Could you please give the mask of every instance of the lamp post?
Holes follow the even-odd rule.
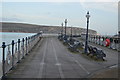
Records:
[[[87,20],[87,25],[86,38],[85,45],[85,49],[84,53],[88,54],[87,53],[88,43],[88,30],[89,22],[90,14],[89,16],[89,11],[88,11],[86,16]]]
[[[118,46],[118,51],[120,51],[120,30],[118,33],[118,42],[119,48]]]
[[[66,36],[66,31],[67,19],[65,19],[65,38]]]

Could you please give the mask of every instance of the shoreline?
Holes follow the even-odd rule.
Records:
[[[8,33],[10,32],[11,33],[34,33],[32,32],[22,32],[18,31],[20,32],[16,31],[0,31],[2,33],[3,32],[7,32],[5,33],[9,32]]]

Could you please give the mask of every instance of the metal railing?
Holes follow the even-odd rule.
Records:
[[[113,49],[119,51],[120,51],[120,45],[119,47],[120,43],[120,37],[114,38],[115,37],[102,36],[93,35],[89,35],[88,40],[88,41],[102,46],[107,46],[105,44],[106,40],[105,42],[106,39],[110,39],[110,45],[108,46],[107,47],[111,49]],[[85,40],[85,36],[80,37]]]
[[[23,38],[21,41],[19,38],[17,42],[14,42],[14,40],[12,40],[11,44],[7,44],[6,46],[5,42],[2,43],[2,47],[1,46],[0,48],[2,48],[2,75],[2,79],[5,78],[7,73],[11,70],[13,70],[16,65],[21,62],[21,60],[25,58],[26,56],[27,55],[28,55],[33,48],[41,38],[41,33],[38,33],[34,35],[29,37]]]

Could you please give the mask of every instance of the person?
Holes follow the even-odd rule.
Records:
[[[110,44],[110,39],[107,38],[105,41],[105,44],[107,48]]]

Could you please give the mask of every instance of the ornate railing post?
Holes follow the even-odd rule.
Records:
[[[20,39],[18,39],[18,62],[17,63],[21,62],[20,61]]]
[[[23,51],[22,53],[23,53],[22,59],[24,59],[24,37],[22,40],[23,45],[22,43],[22,47]]]
[[[12,40],[12,68],[11,69],[15,68],[14,67],[14,43],[15,45],[14,40]]]
[[[103,47],[104,45],[104,41],[105,39],[103,35],[102,40],[103,38],[102,45]]]
[[[28,55],[28,48],[27,50],[28,42],[27,44],[28,40],[26,36],[26,55]]]
[[[91,42],[93,42],[93,36],[91,34]]]
[[[92,43],[95,43],[95,34],[94,37],[94,42]]]
[[[94,36],[94,42],[96,45],[96,36]]]
[[[97,36],[96,34],[96,39],[95,43],[97,44]]]
[[[4,41],[2,44],[3,51],[2,62],[2,70],[3,74],[2,79],[6,78],[5,77],[5,48],[6,46]]]
[[[112,50],[113,39],[114,38],[110,37],[110,47]]]
[[[101,37],[100,35],[99,38],[99,44],[100,46]]]
[[[28,48],[28,54],[30,50],[30,37],[28,37],[28,46],[29,50]]]

